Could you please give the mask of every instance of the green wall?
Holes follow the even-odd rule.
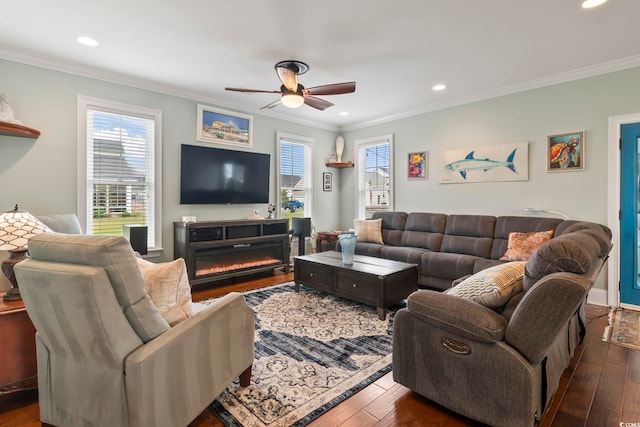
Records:
[[[525,215],[523,208],[528,207],[561,211],[573,218],[606,223],[607,181],[607,141],[609,117],[640,112],[640,67],[509,95],[343,132],[346,142],[344,160],[354,160],[354,140],[393,133],[395,148],[395,209],[406,211],[507,215]],[[76,184],[77,96],[82,95],[158,109],[163,112],[163,260],[173,257],[172,224],[184,215],[195,215],[199,220],[244,218],[257,208],[264,213],[266,206],[184,206],[179,204],[179,145],[183,143],[205,145],[195,141],[196,104],[202,102],[4,60],[0,60],[0,91],[8,94],[17,119],[43,133],[37,140],[0,136],[0,210],[10,210],[15,203],[35,214],[75,212],[77,195]],[[529,181],[495,183],[440,184],[437,168],[442,150],[526,141],[529,145]],[[250,113],[254,118],[254,151],[272,154],[271,194],[276,201],[275,174],[276,131],[315,138],[314,178],[320,183],[326,155],[333,151],[336,132]],[[354,169],[333,169],[335,191],[323,193],[321,184],[314,187],[314,224],[318,230],[351,227],[355,211]],[[546,135],[584,130],[586,137],[585,171],[546,173]],[[429,150],[428,180],[409,181],[406,177],[406,153]]]
[[[522,210],[527,207],[560,211],[573,218],[607,223],[607,197],[608,117],[640,112],[640,67],[622,71],[500,97],[355,130],[344,132],[346,143],[352,154],[354,140],[392,133],[395,147],[395,209],[406,211],[507,215],[530,215]],[[445,150],[503,144],[527,141],[529,150],[529,180],[523,181],[450,184],[440,184],[440,154]],[[546,147],[548,135],[577,131],[585,130],[585,167],[583,171],[561,172],[546,172]],[[408,180],[406,162],[407,152],[428,150],[428,180]],[[349,223],[355,213],[354,182],[354,171],[348,171],[342,175],[342,223]]]
[[[182,98],[4,60],[0,60],[0,93],[8,93],[15,116],[25,125],[42,131],[38,140],[0,135],[0,211],[11,210],[15,204],[36,215],[41,214],[77,212],[77,96],[81,95],[162,110],[163,166],[163,194],[162,205],[163,219],[162,260],[173,259],[173,233],[172,222],[181,220],[183,215],[194,215],[200,220],[212,220],[246,218],[256,209],[266,216],[266,205],[243,205],[223,206],[179,205],[180,144],[208,145],[195,141],[197,103],[212,104],[205,101]],[[276,189],[276,132],[282,132],[316,139],[316,151],[313,168],[315,177],[320,184],[326,155],[333,150],[336,132],[263,116],[250,112],[253,116],[253,151],[271,154],[271,192],[273,203],[278,196]],[[314,225],[320,229],[335,228],[339,221],[339,210],[327,208],[338,204],[338,191],[323,192],[319,183],[313,188],[315,202]],[[6,287],[5,277],[0,277],[0,289]]]

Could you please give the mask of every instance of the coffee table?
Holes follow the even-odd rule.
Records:
[[[377,307],[378,316],[381,321],[386,318],[386,307],[404,300],[410,294],[418,289],[418,266],[414,264],[360,255],[355,255],[353,265],[343,265],[341,253],[334,251],[329,251],[314,254],[294,257],[294,269],[295,291],[298,292],[301,283],[337,296]]]

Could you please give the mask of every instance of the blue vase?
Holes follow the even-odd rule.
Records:
[[[343,264],[348,265],[353,264],[357,235],[350,233],[345,234],[340,234],[338,237],[340,244],[342,256]]]

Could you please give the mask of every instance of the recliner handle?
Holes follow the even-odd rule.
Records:
[[[471,350],[470,346],[466,344],[446,337],[442,337],[441,344],[447,349],[455,354],[466,355],[470,354]]]

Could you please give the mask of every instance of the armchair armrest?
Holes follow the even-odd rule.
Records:
[[[132,425],[185,425],[193,419],[225,389],[239,374],[252,365],[254,357],[254,311],[246,304],[243,294],[230,293],[131,353],[125,361],[126,391],[129,397],[129,408]]]
[[[587,277],[567,272],[557,272],[545,276],[527,291],[512,315],[505,336],[506,342],[517,349],[534,365],[540,363],[560,331],[564,328],[585,300],[592,283]]]
[[[499,314],[488,308],[472,301],[459,297],[429,290],[421,290],[410,294],[407,303],[407,308],[416,317],[443,330],[452,332],[476,341],[486,342],[503,341],[507,324],[507,320]]]

